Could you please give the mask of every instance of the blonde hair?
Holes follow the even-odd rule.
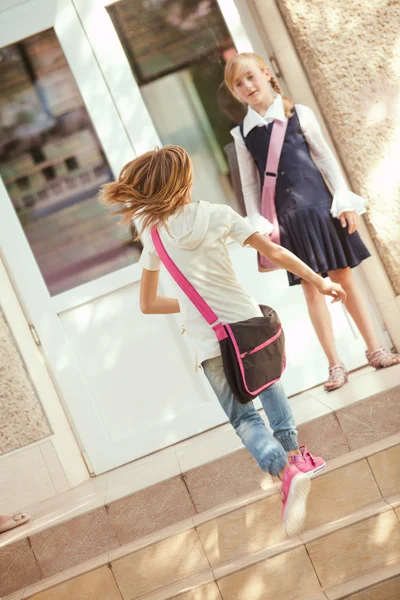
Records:
[[[100,201],[107,206],[116,206],[120,208],[114,213],[122,215],[122,222],[127,223],[134,219],[139,219],[141,228],[138,237],[144,229],[150,228],[159,223],[165,223],[168,218],[188,201],[188,194],[192,185],[192,163],[190,158],[183,148],[176,146],[167,146],[161,149],[157,148],[134,159],[123,167],[117,181],[106,184],[101,188]]]
[[[234,89],[234,83],[242,69],[243,63],[250,61],[254,61],[261,70],[269,67],[261,57],[253,53],[241,53],[236,55],[228,61],[225,67],[224,80],[227,87],[233,96],[237,98]],[[271,76],[270,81],[271,86],[276,93],[282,96],[285,111],[285,115],[289,118],[294,115],[294,104],[292,100],[283,94],[275,78]]]

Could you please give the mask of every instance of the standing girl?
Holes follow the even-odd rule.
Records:
[[[306,281],[319,293],[333,297],[335,303],[346,297],[340,285],[325,280],[304,264],[290,252],[258,233],[257,229],[227,206],[199,202],[195,204],[191,203],[192,167],[190,158],[181,147],[171,146],[142,155],[124,167],[117,181],[103,186],[102,201],[109,206],[116,205],[127,223],[138,218],[145,233],[145,244],[140,261],[143,268],[140,292],[140,307],[145,314],[166,314],[183,312],[185,328],[193,343],[205,373],[221,405],[239,437],[263,470],[282,479],[283,519],[288,535],[298,533],[303,526],[309,486],[309,477],[324,468],[325,462],[320,458],[311,456],[305,447],[299,448],[293,415],[282,385],[279,381],[265,389],[259,396],[273,432],[272,436],[252,403],[240,404],[235,398],[227,382],[222,363],[220,347],[213,330],[185,294],[177,287],[178,299],[161,297],[157,294],[159,277],[160,261],[148,231],[156,226],[167,253],[180,270],[217,315],[222,323],[232,323],[262,316],[261,309],[236,278],[227,248],[228,237],[244,245],[248,244],[270,260]]]
[[[272,129],[274,121],[288,122],[282,148],[276,182],[275,208],[281,245],[291,251],[314,271],[342,285],[347,295],[346,306],[366,343],[368,364],[376,368],[384,368],[400,363],[400,355],[389,352],[380,347],[364,298],[350,270],[370,256],[357,231],[357,215],[365,212],[365,200],[349,191],[338,164],[323,136],[313,111],[307,107],[293,102],[284,96],[264,61],[252,52],[235,55],[227,64],[225,70],[225,84],[234,96],[249,108],[241,125],[232,130],[237,156],[247,214],[251,223],[263,234],[271,234],[275,226],[260,214],[261,196]],[[325,385],[325,391],[331,391],[344,385],[348,379],[348,374],[337,353],[331,317],[324,299],[310,283],[297,275],[288,273],[289,285],[302,284],[312,323],[329,362],[329,378]],[[334,193],[333,198],[322,176],[326,178]],[[275,100],[271,89],[277,93]]]

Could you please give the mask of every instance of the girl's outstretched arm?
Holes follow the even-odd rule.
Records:
[[[333,283],[317,274],[291,252],[284,248],[272,242],[269,237],[263,236],[259,233],[255,233],[247,239],[245,243],[251,246],[268,259],[274,264],[296,275],[315,286],[321,294],[332,296],[334,302],[342,301],[344,302],[346,298],[346,294],[341,285]]]
[[[180,312],[180,307],[177,299],[163,297],[157,295],[159,278],[159,270],[150,271],[144,268],[142,274],[140,286],[140,309],[145,314],[171,314]]]

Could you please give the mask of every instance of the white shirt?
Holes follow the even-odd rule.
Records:
[[[335,157],[324,138],[318,122],[311,108],[296,103],[295,107],[303,134],[309,147],[313,160],[333,192],[333,199],[331,209],[332,216],[338,218],[343,212],[353,210],[360,214],[365,213],[366,200],[349,190]],[[274,228],[272,224],[260,214],[261,188],[259,173],[253,158],[246,146],[238,125],[231,132],[234,140],[247,215],[251,223],[263,234],[272,232]],[[243,122],[243,133],[245,137],[254,127],[265,126],[276,119],[284,122],[288,119],[285,114],[282,97],[278,95],[263,117],[250,107]]]
[[[167,220],[167,228],[159,227],[159,233],[168,254],[189,281],[214,311],[224,324],[261,316],[263,316],[257,303],[237,280],[228,252],[227,243],[229,237],[242,245],[257,230],[229,206],[202,202],[188,205]],[[186,331],[190,338],[195,350],[198,363],[220,355],[220,347],[214,332],[203,317],[179,287],[175,284],[180,307]],[[148,270],[158,270],[161,264],[150,236],[146,233],[144,237],[144,247],[140,260],[141,266]]]

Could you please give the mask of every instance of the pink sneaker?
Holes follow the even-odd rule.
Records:
[[[300,446],[301,455],[293,455],[289,456],[289,463],[297,468],[300,472],[307,474],[311,478],[315,476],[323,470],[326,466],[326,462],[320,457],[315,457],[309,452],[305,446]]]
[[[283,523],[286,533],[290,537],[298,534],[303,530],[306,516],[306,505],[311,486],[311,483],[308,476],[300,471],[294,466],[289,466],[285,471],[281,489],[282,501],[283,501],[282,514]]]

